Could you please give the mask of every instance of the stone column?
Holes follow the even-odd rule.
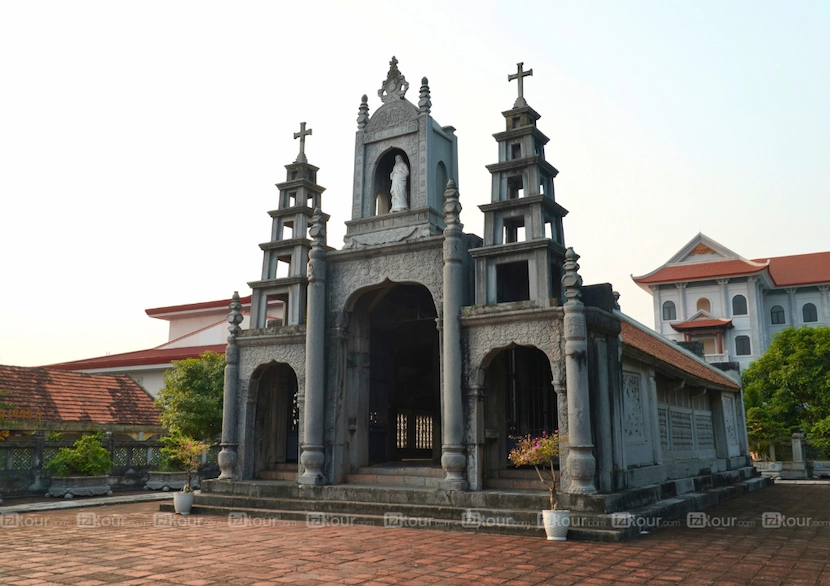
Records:
[[[652,290],[654,310],[654,327],[657,332],[662,334],[662,326],[663,322],[662,315],[662,298],[661,291],[658,285],[649,285],[651,292]]]
[[[444,472],[440,487],[446,490],[465,490],[469,484],[463,475],[466,467],[466,449],[464,443],[464,416],[462,400],[462,355],[461,351],[460,312],[463,291],[462,252],[462,225],[459,221],[460,205],[455,180],[451,178],[446,185],[444,206],[445,220],[443,255],[443,355],[442,416],[442,454],[441,461]]]
[[[321,485],[325,483],[323,468],[325,459],[323,442],[325,409],[325,324],[327,252],[325,248],[326,242],[326,219],[319,207],[315,211],[309,231],[312,241],[307,270],[308,281],[305,372],[304,431],[300,460],[304,472],[297,477],[297,482],[302,485]]]
[[[687,283],[675,283],[675,285],[678,289],[679,295],[679,302],[677,310],[677,319],[682,322],[686,320],[686,300],[685,291]]]
[[[574,494],[595,494],[594,478],[596,469],[596,462],[593,452],[590,413],[589,383],[588,379],[587,326],[584,314],[584,306],[580,299],[582,280],[579,274],[577,261],[579,257],[570,247],[565,256],[563,284],[567,301],[564,305],[564,325],[566,364],[566,378],[568,405],[568,448],[567,467],[569,475],[569,486],[567,492]]]
[[[751,355],[756,356],[762,354],[761,320],[764,320],[763,311],[758,308],[763,306],[763,302],[760,298],[759,291],[758,277],[751,276],[747,278],[748,305],[751,333],[750,337],[751,343]],[[729,353],[730,357],[735,355],[734,335],[729,337],[733,340],[729,345]]]
[[[731,317],[732,309],[729,301],[727,287],[729,280],[728,278],[726,279],[718,279],[717,282],[720,287],[720,291],[722,308],[721,317],[727,319]]]
[[[237,410],[239,379],[239,349],[236,339],[241,329],[239,325],[243,319],[238,292],[234,291],[230,307],[231,312],[228,317],[230,335],[227,339],[228,343],[226,351],[226,365],[224,373],[223,416],[221,450],[218,456],[218,463],[221,472],[219,478],[221,480],[236,480],[235,470],[238,462],[237,417]]]
[[[567,437],[568,433],[568,409],[567,388],[565,380],[554,380],[552,382],[557,399],[558,419],[558,430],[561,436]],[[560,475],[559,492],[568,492],[568,488],[570,483],[566,465],[568,456],[567,441],[560,443],[560,450],[559,465]]]

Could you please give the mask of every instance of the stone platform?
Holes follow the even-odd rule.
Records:
[[[544,537],[540,511],[550,506],[547,490],[491,489],[479,491],[446,491],[423,484],[434,477],[427,471],[411,471],[404,477],[395,477],[396,484],[357,483],[323,486],[301,486],[292,481],[272,480],[242,481],[205,481],[195,501],[193,511],[197,514],[227,515],[232,512],[245,513],[250,517],[257,517],[332,524],[424,527],[444,530]],[[695,511],[699,511],[772,484],[771,479],[760,477],[752,467],[603,495],[574,497],[564,494],[559,505],[563,508],[579,506],[580,510],[572,509],[569,538],[603,541],[617,541],[662,527]],[[357,475],[355,479],[379,481],[379,475]],[[172,505],[161,505],[161,511],[172,511]]]

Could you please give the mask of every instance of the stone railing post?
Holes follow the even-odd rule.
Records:
[[[228,343],[226,351],[226,365],[224,373],[223,418],[221,442],[221,450],[217,457],[217,461],[220,468],[219,480],[236,480],[235,471],[238,462],[237,419],[237,409],[239,378],[239,348],[237,344],[237,337],[241,329],[239,325],[243,319],[238,292],[234,291],[228,317],[230,335],[227,339]]]
[[[567,467],[569,478],[568,494],[593,494],[597,492],[594,482],[596,467],[592,441],[588,371],[587,327],[581,295],[582,278],[578,273],[579,266],[576,261],[580,258],[571,247],[566,252],[562,282],[567,300],[564,306],[564,325],[566,364],[566,379],[568,410],[568,446]]]
[[[324,465],[325,457],[323,441],[325,410],[325,337],[327,252],[326,247],[326,217],[318,206],[314,211],[309,232],[312,242],[307,269],[308,286],[307,297],[306,351],[305,370],[305,390],[303,416],[304,429],[300,460],[304,472],[297,477],[297,482],[302,485],[325,485]]]
[[[464,490],[469,486],[464,474],[466,467],[466,448],[464,444],[464,414],[462,396],[462,368],[460,312],[463,291],[462,252],[463,226],[458,219],[461,209],[458,190],[454,179],[449,179],[444,195],[445,201],[443,208],[445,215],[445,223],[443,251],[443,345],[442,440],[442,454],[441,461],[445,476],[439,486],[446,490]]]

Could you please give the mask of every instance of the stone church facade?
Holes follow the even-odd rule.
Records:
[[[496,134],[498,161],[487,167],[492,177],[492,202],[480,207],[485,215],[484,238],[462,231],[455,130],[432,119],[429,83],[423,77],[416,104],[404,97],[409,85],[394,60],[378,94],[383,104],[371,115],[366,95],[359,106],[355,142],[352,214],[342,250],[328,246],[318,170],[304,154],[305,123],[298,134],[301,150],[282,183],[269,241],[262,244],[263,266],[260,280],[254,281],[250,328],[242,331],[239,303],[231,305],[220,478],[212,489],[274,477],[271,471],[295,468],[285,481],[299,488],[340,486],[369,467],[431,468],[436,495],[492,490],[503,471],[512,467],[507,458],[516,437],[560,430],[569,438],[561,463],[563,504],[575,511],[608,513],[661,500],[661,491],[625,501],[613,496],[718,473],[742,479],[751,478],[740,389],[733,380],[620,313],[610,284],[582,286],[576,252],[565,247],[562,223],[567,211],[555,201],[554,180],[558,172],[545,158],[546,137],[536,124],[541,117],[524,99],[522,63],[509,79],[519,81],[518,99],[504,115],[506,128]],[[282,320],[268,320],[264,309],[278,300],[286,307]],[[305,495],[324,495],[309,488]]]

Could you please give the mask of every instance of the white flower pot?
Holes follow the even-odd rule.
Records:
[[[178,491],[174,493],[174,509],[176,513],[184,515],[190,514],[194,499],[194,492],[186,492]]]
[[[562,541],[567,540],[567,534],[570,524],[570,510],[543,510],[542,513],[543,524],[547,535],[547,540]]]

